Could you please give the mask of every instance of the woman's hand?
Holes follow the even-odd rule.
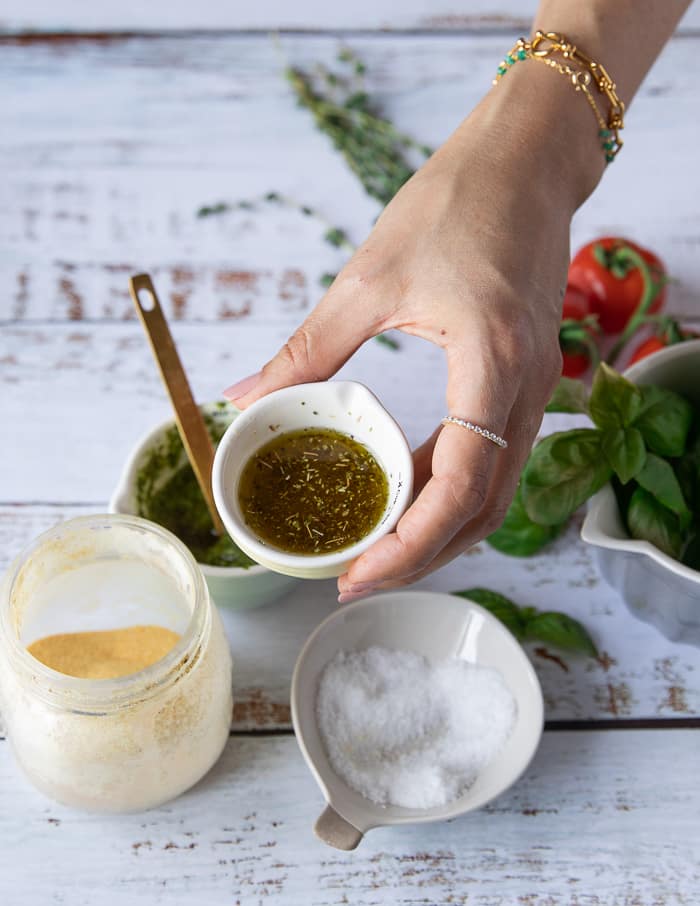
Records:
[[[496,111],[509,101],[505,91],[494,99],[499,86],[386,207],[366,242],[356,252],[317,307],[262,372],[225,392],[242,408],[281,386],[330,378],[366,339],[393,328],[427,339],[443,349],[449,365],[445,412],[480,424],[508,440],[507,450],[461,427],[450,424],[436,430],[414,454],[417,496],[396,527],[355,561],[338,583],[341,603],[379,588],[405,585],[440,567],[497,528],[503,519],[541,421],[542,413],[561,372],[558,330],[569,255],[569,226],[577,200],[567,181],[569,167],[556,168],[557,152],[544,157],[541,134],[531,144],[516,127],[510,135]],[[515,71],[508,74],[516,91]]]

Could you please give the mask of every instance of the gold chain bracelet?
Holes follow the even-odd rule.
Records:
[[[623,144],[619,134],[624,127],[624,104],[616,94],[616,85],[603,66],[590,58],[564,36],[557,33],[537,31],[531,42],[523,38],[519,39],[498,67],[493,83],[495,86],[515,62],[527,59],[539,60],[568,77],[575,90],[583,93],[594,114],[599,127],[598,133],[607,164],[613,161]],[[602,115],[591,89],[593,83],[609,106],[607,119]],[[556,55],[580,67],[576,69],[557,59]]]

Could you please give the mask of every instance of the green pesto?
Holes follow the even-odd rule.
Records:
[[[161,441],[149,450],[138,472],[136,482],[136,500],[138,514],[168,529],[184,542],[200,565],[246,568],[256,563],[239,549],[228,535],[216,536],[210,515],[193,470],[189,463],[176,426],[165,431]],[[212,440],[216,446],[233,418],[233,411],[224,403],[220,403],[213,413],[205,413],[204,417]]]
[[[309,554],[327,554],[350,546],[371,532],[379,521],[386,507],[389,489],[386,475],[371,452],[363,445],[349,436],[333,430],[309,428],[282,434],[261,447],[244,466],[239,485],[239,501],[245,521],[261,540],[286,552]]]

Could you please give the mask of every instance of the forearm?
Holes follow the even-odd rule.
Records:
[[[538,30],[562,33],[591,57],[601,63],[615,80],[619,96],[625,104],[629,104],[644,78],[690,4],[691,0],[541,0],[533,25],[533,31]]]
[[[618,96],[625,106],[629,105],[646,75],[690,4],[690,0],[541,0],[533,25],[533,35],[537,30],[559,33],[576,45],[589,57],[600,63],[614,80]],[[596,186],[605,169],[600,157],[597,129],[591,119],[580,115],[591,111],[578,109],[568,111],[559,126],[562,130],[580,139],[583,153],[577,156],[575,163],[578,173],[577,183],[580,202],[586,199]]]
[[[528,59],[511,66],[439,153],[450,155],[458,171],[461,159],[470,161],[470,171],[462,173],[465,190],[473,178],[473,146],[487,147],[492,165],[511,175],[510,185],[525,181],[531,186],[527,195],[536,209],[538,203],[560,207],[569,218],[594,190],[607,167],[596,120],[582,92],[575,92],[569,78],[535,60]],[[532,29],[559,33],[577,45],[584,54],[600,63],[614,79],[620,99],[628,104],[689,4],[689,0],[542,0]],[[607,117],[606,100],[592,87],[602,116]]]

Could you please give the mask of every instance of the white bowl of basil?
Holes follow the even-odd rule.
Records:
[[[624,375],[642,393],[642,408],[625,429],[630,436],[641,427],[646,448],[646,463],[624,486],[618,479],[607,483],[591,498],[581,533],[583,540],[597,547],[597,560],[602,575],[622,596],[631,612],[640,619],[653,625],[669,639],[700,646],[700,344],[700,340],[683,342],[666,348],[630,367]],[[690,421],[687,410],[653,388],[678,394],[690,404]]]
[[[186,544],[199,564],[212,596],[217,604],[235,609],[247,609],[274,601],[286,593],[296,584],[297,580],[271,571],[255,562],[238,548],[228,535],[219,537],[214,534],[212,521],[188,460],[174,421],[170,420],[149,431],[135,446],[125,465],[117,487],[110,501],[110,512],[142,516],[170,530]],[[226,402],[214,402],[200,407],[215,446],[238,413],[238,409]]]

